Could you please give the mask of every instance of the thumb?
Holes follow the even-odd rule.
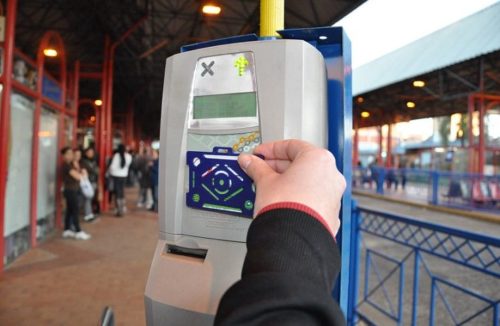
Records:
[[[263,160],[257,156],[246,154],[240,154],[238,158],[238,162],[240,166],[257,185],[261,179],[268,175],[275,173],[273,169]]]

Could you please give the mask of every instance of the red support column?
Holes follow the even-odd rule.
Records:
[[[0,253],[1,257],[0,262],[0,274],[3,270],[5,248],[4,250],[4,235],[5,213],[5,203],[7,180],[9,152],[9,144],[10,112],[10,99],[12,83],[12,73],[13,63],[15,30],[17,6],[17,0],[7,0],[6,24],[5,29],[4,53],[3,90],[1,96],[0,119],[0,145]]]
[[[32,155],[31,160],[31,178],[30,217],[31,239],[31,247],[35,248],[37,244],[36,238],[37,224],[37,203],[38,193],[37,189],[38,183],[38,171],[39,137],[39,130],[41,110],[41,98],[42,94],[41,92],[42,78],[37,78],[37,92],[39,93],[38,97],[35,102],[35,107],[33,123]],[[40,71],[43,70],[43,64],[38,69],[38,76],[41,76]]]
[[[387,141],[387,149],[385,167],[387,168],[391,168],[392,166],[392,126],[389,122],[388,126]]]
[[[101,115],[102,107],[97,107],[95,114],[96,119],[95,120],[95,130],[94,135],[95,135],[94,139],[95,145],[94,143],[95,152],[96,154],[100,153],[100,145],[101,123]]]
[[[478,163],[477,172],[481,174],[485,173],[484,172],[485,158],[485,132],[484,134],[485,126],[484,120],[485,116],[485,113],[484,98],[480,98],[479,119],[479,133],[478,156]]]
[[[56,204],[56,225],[59,229],[63,227],[62,211],[62,190],[61,192],[62,186],[62,175],[59,171],[59,169],[57,169],[58,172],[56,178],[56,192],[55,196]],[[66,115],[61,112],[59,115],[58,136],[58,149],[61,150],[65,145],[65,140],[64,138],[66,130],[65,129],[65,123]],[[58,165],[61,166],[62,160],[61,156],[58,161]]]
[[[103,152],[101,153],[101,160],[100,164],[101,170],[101,181],[104,186],[105,162],[106,158],[110,157],[112,153],[112,142],[113,138],[112,127],[112,115],[113,89],[114,57],[116,48],[124,41],[139,27],[146,21],[147,16],[144,16],[133,25],[115,42],[109,47],[109,37],[106,37],[106,41],[104,59],[104,67],[103,80],[105,81],[103,87],[104,91],[103,102],[103,123],[105,131],[103,137]],[[108,209],[108,192],[103,192],[102,207],[103,211]]]
[[[73,94],[74,98],[72,111],[75,112],[75,118],[73,121],[74,134],[72,147],[76,147],[77,145],[77,136],[76,138],[77,133],[76,132],[78,127],[78,123],[79,93],[80,71],[80,61],[76,60],[74,67],[74,71]]]
[[[353,144],[353,160],[352,165],[353,167],[357,167],[359,159],[359,130],[357,124],[356,124],[354,129]]]
[[[468,130],[468,146],[469,150],[468,167],[469,173],[471,173],[475,172],[474,169],[475,146],[474,142],[473,127],[473,115],[475,103],[475,99],[473,94],[471,94],[468,98],[468,125],[469,123]]]
[[[101,194],[100,202],[102,211],[106,211],[108,208],[108,193],[105,189],[106,158],[107,148],[107,135],[108,131],[107,126],[107,117],[108,103],[107,99],[108,69],[108,62],[110,42],[109,36],[105,37],[103,66],[101,90],[101,97],[102,103],[100,110],[100,128],[99,141],[100,145],[99,154],[99,166],[100,170],[99,183],[99,187]]]
[[[126,145],[130,147],[131,145],[132,147],[132,143],[134,140],[134,123],[133,119],[134,119],[133,105],[133,101],[129,100],[127,107],[126,119],[125,128],[125,133]]]
[[[148,17],[144,16],[133,25],[115,42],[111,46],[110,43],[109,36],[106,36],[104,48],[104,54],[102,78],[103,82],[101,92],[103,104],[101,108],[101,130],[102,132],[100,142],[99,165],[101,172],[100,183],[101,189],[104,189],[105,180],[104,175],[106,172],[106,159],[110,157],[113,150],[113,131],[112,133],[113,122],[112,118],[113,114],[113,87],[114,59],[116,48],[132,34]],[[108,209],[108,192],[103,190],[102,194],[101,207],[104,212]]]
[[[123,42],[136,30],[147,20],[147,15],[140,19],[129,28],[117,41],[112,44],[110,49],[108,53],[108,71],[107,78],[108,82],[107,87],[107,96],[108,112],[107,112],[109,119],[107,122],[107,126],[109,127],[109,133],[107,138],[108,144],[108,155],[110,156],[112,152],[112,141],[113,137],[112,132],[112,103],[113,99],[114,65],[114,59],[116,48]]]
[[[107,127],[106,144],[107,142],[106,149],[106,156],[111,157],[113,149],[113,142],[112,119],[113,105],[112,107],[113,94],[114,62],[114,54],[116,47],[112,46],[109,51],[107,81],[107,104],[106,113],[107,117],[106,118]]]
[[[383,144],[383,139],[382,126],[379,126],[378,129],[379,138],[378,139],[378,144],[379,148],[376,161],[377,165],[382,166],[382,162],[383,162],[382,158]]]

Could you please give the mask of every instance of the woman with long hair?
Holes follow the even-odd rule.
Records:
[[[114,187],[116,210],[116,215],[120,217],[124,214],[125,210],[124,189],[127,177],[132,160],[132,156],[128,153],[127,153],[124,145],[120,144],[117,149],[116,153],[113,155],[109,169],[109,173],[113,179]]]
[[[98,184],[99,170],[98,163],[95,156],[95,151],[93,147],[88,147],[84,150],[80,165],[88,172],[88,178],[94,190],[94,198],[84,198],[84,219],[86,222],[90,222],[94,220],[99,211],[98,190]]]

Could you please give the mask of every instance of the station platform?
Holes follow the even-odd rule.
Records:
[[[500,215],[498,218],[491,214],[459,211],[455,209],[451,209],[432,206],[425,203],[418,203],[407,201],[400,197],[395,198],[385,195],[378,195],[356,190],[354,193],[354,198],[357,202],[359,206],[407,217],[410,218],[440,224],[446,226],[496,237],[500,234]]]
[[[82,223],[82,228],[92,235],[92,239],[85,241],[61,238],[61,231],[56,231],[51,238],[20,257],[4,271],[0,278],[0,325],[97,325],[104,307],[109,305],[114,309],[116,325],[145,325],[144,301],[143,296],[150,265],[157,239],[157,214],[134,207],[138,192],[130,188],[127,192],[128,213],[122,218],[117,218],[108,212],[92,223]]]
[[[413,207],[417,210],[411,210],[412,213],[420,211],[418,209],[435,212],[431,215],[440,215],[440,213],[445,214],[442,216],[455,216],[477,220],[481,220],[486,222],[500,224],[500,211],[496,214],[491,211],[463,209],[429,204],[427,198],[426,194],[420,198],[414,196],[415,191],[412,193],[411,189],[404,191],[385,191],[383,195],[378,194],[370,189],[361,189],[357,188],[353,190],[353,194],[365,198],[371,198],[375,201],[379,201],[382,203],[388,203],[399,204],[406,209],[409,207]],[[403,210],[403,212],[398,209],[393,213],[405,215]]]

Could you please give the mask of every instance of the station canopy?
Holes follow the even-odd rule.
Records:
[[[440,116],[468,112],[467,99],[469,94],[474,93],[500,94],[500,2],[489,7],[360,67],[353,71],[354,118],[358,127],[375,126],[421,118]],[[408,101],[414,103],[413,108],[408,108]],[[360,117],[362,112],[368,112],[369,116],[365,113],[365,118]]]
[[[30,56],[35,57],[37,46],[41,37],[46,30],[55,30],[61,34],[65,43],[69,64],[78,59],[83,63],[102,64],[105,35],[109,35],[112,41],[116,41],[132,26],[143,18],[147,17],[140,27],[130,35],[123,44],[118,47],[115,60],[114,112],[119,112],[125,108],[127,99],[131,96],[135,98],[136,117],[142,120],[143,130],[152,130],[153,135],[158,132],[165,58],[178,52],[182,45],[243,34],[258,33],[260,12],[260,0],[215,0],[211,1],[189,0],[115,0],[111,1],[91,0],[19,0],[16,27],[16,46]],[[285,0],[285,28],[295,28],[331,26],[366,0]],[[81,81],[80,98],[99,98],[99,84],[91,81]],[[202,14],[202,6],[207,3],[218,4],[221,8],[221,14],[210,17]]]

